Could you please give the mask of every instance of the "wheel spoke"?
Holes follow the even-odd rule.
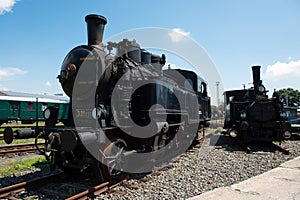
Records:
[[[122,155],[126,147],[126,144],[123,142],[118,141],[114,143],[111,143],[105,150],[105,155],[103,159],[103,164],[105,176],[108,178],[112,178],[110,177],[116,176],[122,173],[124,167],[123,165],[127,162],[124,162],[123,155]]]
[[[107,162],[108,165],[115,162],[115,159],[113,159]]]
[[[116,165],[116,163],[115,163],[111,166],[108,166],[112,169],[110,170],[114,170]]]

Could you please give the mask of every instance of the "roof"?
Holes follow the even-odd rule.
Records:
[[[59,103],[69,103],[69,97],[58,94],[57,95],[43,94],[25,93],[20,92],[4,91],[0,91],[0,100],[22,101],[24,101],[36,102],[37,97],[38,98],[38,102]]]

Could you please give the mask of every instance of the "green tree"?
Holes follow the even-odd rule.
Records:
[[[213,105],[211,105],[211,110],[213,111],[217,109],[217,106]]]
[[[224,109],[224,102],[220,102],[222,103],[218,106],[218,109],[222,111],[223,113]]]
[[[290,88],[286,88],[288,89],[281,89],[277,91],[279,96],[280,100],[283,101],[284,105],[289,106],[295,107],[296,106],[300,106],[300,92],[298,90]]]

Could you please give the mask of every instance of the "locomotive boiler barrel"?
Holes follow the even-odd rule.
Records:
[[[92,15],[87,15],[85,18],[86,24],[87,22],[88,41],[88,45],[101,45],[103,37],[104,27],[107,22],[106,18],[100,15],[90,14]]]

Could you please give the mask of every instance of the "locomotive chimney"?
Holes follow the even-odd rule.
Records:
[[[88,45],[101,45],[103,37],[104,27],[107,22],[106,18],[100,15],[92,14],[91,15],[87,15],[85,18],[86,23],[87,23],[88,41]]]
[[[252,66],[252,70],[253,78],[254,89],[257,90],[260,83],[260,70],[261,66]]]

